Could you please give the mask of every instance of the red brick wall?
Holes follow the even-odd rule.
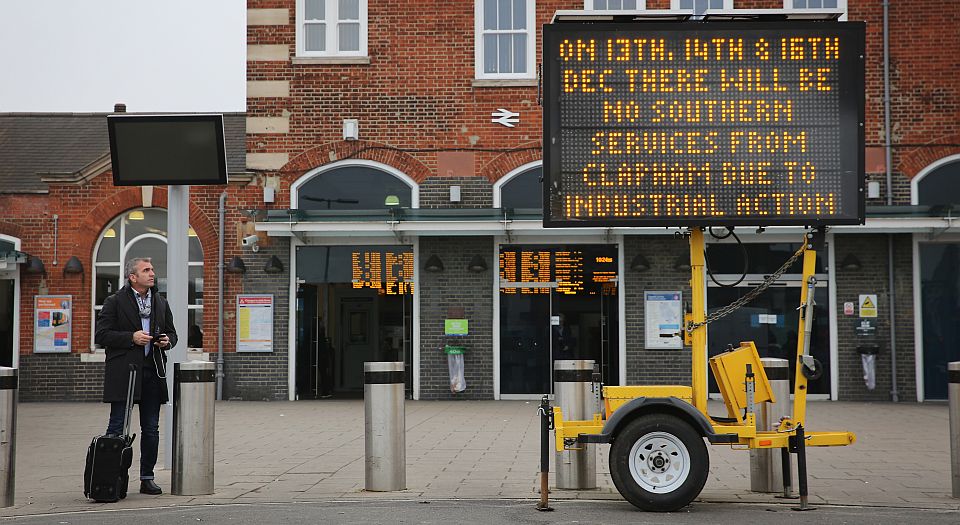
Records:
[[[289,62],[248,62],[248,80],[289,80],[292,97],[248,99],[249,116],[290,115],[291,133],[248,135],[250,153],[288,152],[293,162],[284,169],[284,188],[306,169],[330,162],[331,150],[341,159],[344,149],[381,145],[410,151],[403,167],[385,159],[400,170],[418,164],[410,175],[419,180],[436,170],[436,152],[413,152],[418,149],[470,147],[504,149],[539,146],[542,113],[536,103],[537,88],[475,88],[470,84],[474,76],[474,0],[441,3],[418,3],[419,9],[432,14],[428,17],[410,16],[408,3],[369,1],[369,65],[293,65]],[[902,0],[891,2],[890,22],[893,137],[895,145],[893,167],[900,177],[911,177],[932,161],[960,151],[956,146],[932,147],[928,144],[960,144],[960,85],[955,74],[960,68],[960,25],[953,23],[956,6],[954,0]],[[883,91],[882,4],[879,0],[848,0],[848,19],[867,22],[866,140],[868,147],[884,146]],[[289,44],[291,56],[295,54],[294,0],[250,0],[250,8],[284,7],[290,10],[290,26],[251,26],[248,31],[248,44]],[[493,180],[522,163],[515,153],[476,152],[477,172]],[[537,25],[547,22],[557,9],[582,9],[583,1],[537,1]],[[489,122],[489,114],[500,106],[522,113],[519,126],[511,130]],[[361,143],[346,146],[339,144],[343,118],[359,118]],[[737,0],[734,5],[739,9],[782,9],[783,0]],[[648,0],[648,9],[669,9],[670,0]],[[909,196],[900,191],[897,201],[907,204]],[[358,158],[375,158],[373,151],[357,154]],[[480,137],[474,146],[469,141],[469,136]],[[542,37],[537,35],[538,55]]]

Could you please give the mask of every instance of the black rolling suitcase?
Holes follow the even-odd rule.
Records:
[[[131,364],[122,436],[102,435],[94,438],[88,448],[84,473],[84,497],[100,502],[115,502],[126,497],[129,480],[129,469],[132,463],[133,452],[132,445],[136,436],[130,434],[130,422],[133,404],[136,367]]]

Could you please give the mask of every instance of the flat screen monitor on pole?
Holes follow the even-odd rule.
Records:
[[[719,21],[713,22],[557,23],[544,26],[544,225],[550,227],[591,226],[627,226],[794,225],[859,224],[864,222],[864,65],[865,25],[859,22]]]
[[[215,185],[227,183],[227,169],[222,114],[192,114],[188,115],[111,115],[107,117],[110,143],[113,178],[115,186],[175,185]]]

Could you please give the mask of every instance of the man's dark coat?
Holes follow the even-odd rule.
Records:
[[[137,366],[137,375],[135,389],[135,400],[139,400],[140,396],[144,365],[158,368],[161,375],[165,373],[160,349],[154,348],[149,358],[144,356],[144,346],[133,345],[133,333],[142,329],[139,307],[132,288],[128,284],[106,299],[97,319],[95,342],[104,347],[106,355],[103,402],[124,402],[126,398],[130,365]],[[153,337],[164,332],[170,339],[170,348],[176,345],[177,335],[174,327],[172,313],[167,300],[154,290],[152,294],[151,330]],[[162,395],[162,402],[167,402],[168,396],[165,388]]]

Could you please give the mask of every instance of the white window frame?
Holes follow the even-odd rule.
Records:
[[[475,0],[475,79],[536,79],[536,50],[537,46],[536,37],[536,0],[526,0],[526,13],[527,27],[525,31],[527,38],[526,58],[528,71],[521,73],[484,73],[484,67],[483,41],[484,31],[483,6],[484,0]]]
[[[327,27],[326,36],[326,51],[306,51],[305,46],[305,0],[297,0],[296,7],[296,56],[301,57],[368,57],[368,0],[359,0],[359,51],[340,51],[338,46],[339,42],[337,29],[339,0],[323,0],[325,4],[324,13],[324,22]]]
[[[839,17],[838,21],[846,21],[848,14],[848,0],[837,0],[837,8],[797,8],[793,7],[793,0],[783,0],[784,4],[784,9],[797,13],[801,13],[807,11],[823,11],[827,12],[842,11],[842,15]]]
[[[723,6],[719,9],[730,10],[734,9],[733,0],[723,0]],[[680,0],[671,0],[671,10],[681,10],[680,5]],[[684,8],[683,11],[689,11],[689,9]],[[718,8],[713,8],[711,9],[715,10]]]
[[[611,10],[609,9],[599,9],[594,6],[595,0],[584,0],[584,9],[589,11],[590,10]],[[636,0],[637,4],[636,9],[637,11],[646,9],[646,0]],[[627,11],[632,11],[631,9]]]

